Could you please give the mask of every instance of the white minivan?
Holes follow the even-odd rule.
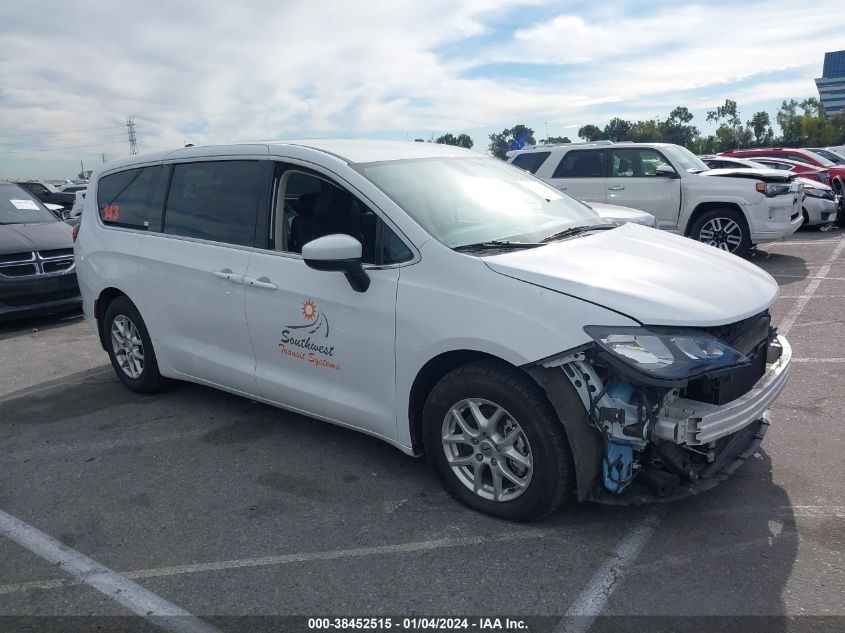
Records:
[[[518,520],[535,520],[555,510],[566,496],[621,503],[673,498],[707,489],[733,472],[759,445],[769,424],[769,408],[786,383],[791,355],[789,344],[772,329],[769,309],[779,292],[771,276],[734,255],[636,224],[607,224],[590,208],[515,167],[468,150],[437,144],[321,139],[189,148],[109,162],[91,180],[74,251],[86,315],[125,386],[143,394],[159,390],[165,378],[196,382],[371,434],[414,456],[425,453],[448,491],[474,509]]]

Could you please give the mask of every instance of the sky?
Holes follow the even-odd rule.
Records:
[[[486,151],[489,134],[522,123],[534,128],[536,137],[575,136],[584,123],[604,124],[611,118],[663,118],[678,104],[689,107],[700,130],[709,131],[705,113],[728,98],[738,101],[744,121],[759,109],[774,114],[783,99],[817,96],[813,78],[821,75],[824,52],[845,48],[845,17],[840,0],[816,0],[806,5],[792,0],[624,1],[466,0],[276,0],[237,2],[167,0],[77,2],[29,0],[4,13],[0,31],[0,178],[75,178],[81,163],[89,170],[106,160],[129,155],[126,118],[134,117],[140,153],[197,144],[271,139],[329,137],[428,140],[446,132],[470,134],[479,151]]]

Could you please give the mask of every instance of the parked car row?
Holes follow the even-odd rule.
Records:
[[[526,170],[559,189],[587,203],[610,203],[634,208],[654,215],[661,229],[689,237],[739,255],[747,254],[752,245],[782,239],[793,233],[803,222],[802,212],[803,186],[790,175],[773,170],[762,170],[753,174],[741,169],[713,170],[699,158],[681,146],[663,143],[614,143],[609,140],[590,143],[533,146],[508,153],[508,162]]]
[[[802,213],[805,225],[814,226],[833,223],[842,212],[841,197],[836,194],[832,187],[822,183],[817,177],[813,179],[797,175],[803,173],[802,167],[819,171],[815,167],[786,159],[770,159],[761,157],[754,160],[724,155],[706,155],[701,157],[704,162],[714,170],[722,169],[741,168],[756,170],[777,169],[794,172],[796,176],[794,179],[803,185]],[[779,163],[784,166],[775,166]]]
[[[14,183],[26,190],[43,203],[62,220],[69,218],[78,193],[87,190],[87,181],[68,181],[58,188],[45,181],[18,181]]]
[[[44,313],[62,312],[79,308],[81,300],[75,272],[72,232],[72,228],[63,222],[36,197],[23,188],[13,183],[0,181],[0,320]]]

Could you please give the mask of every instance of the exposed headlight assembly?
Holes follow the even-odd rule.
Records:
[[[719,373],[751,362],[745,355],[709,334],[693,330],[653,330],[642,327],[585,326],[584,331],[593,338],[603,352],[604,358],[618,369],[648,384],[669,384],[682,382],[706,374]]]

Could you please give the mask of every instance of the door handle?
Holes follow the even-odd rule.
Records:
[[[243,276],[235,274],[232,270],[227,268],[217,271],[213,273],[218,278],[236,283],[243,283],[244,279]]]
[[[242,282],[249,286],[265,289],[272,290],[278,289],[278,286],[265,276],[258,278],[254,278],[245,276]]]
[[[608,187],[608,190],[613,191],[618,191],[623,190],[625,189],[624,185],[613,185]]]

